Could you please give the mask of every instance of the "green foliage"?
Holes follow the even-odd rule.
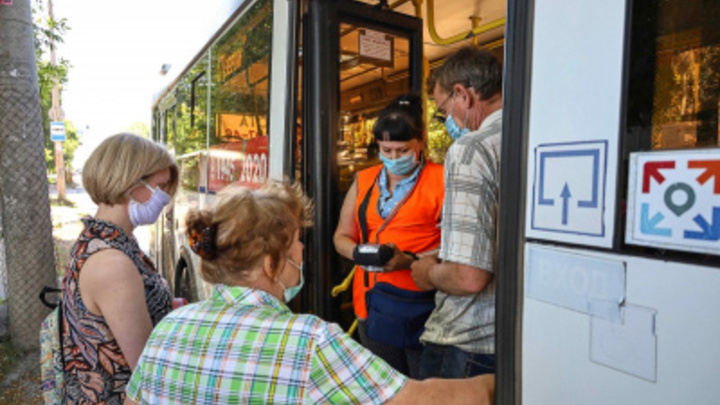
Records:
[[[143,137],[149,139],[150,137],[150,130],[149,126],[146,122],[138,121],[133,123],[127,127],[126,131]]]
[[[38,77],[38,82],[42,111],[48,112],[52,106],[52,90],[56,83],[62,92],[62,87],[67,81],[68,72],[71,66],[69,62],[62,58],[53,65],[49,59],[51,49],[64,42],[63,37],[70,28],[65,18],[57,20],[48,17],[44,0],[37,0],[33,2],[34,28],[34,39]],[[71,121],[65,119],[66,127],[66,140],[63,144],[63,157],[66,168],[71,169],[71,164],[75,151],[80,144],[78,133]],[[45,143],[46,164],[49,173],[55,173],[55,164],[54,144],[50,137],[50,119],[48,114],[43,113],[43,124]]]
[[[452,138],[448,135],[444,125],[436,120],[432,118],[437,111],[437,107],[434,101],[429,99],[426,105],[427,109],[427,120],[426,124],[427,132],[427,144],[426,146],[428,153],[427,157],[432,161],[441,165],[444,161],[447,150],[453,142]]]

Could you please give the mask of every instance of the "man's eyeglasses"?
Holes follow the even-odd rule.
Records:
[[[433,119],[440,123],[444,124],[447,119],[447,113],[444,107],[450,99],[454,98],[454,91],[452,91],[444,101],[437,106],[438,107],[436,111],[433,115]]]

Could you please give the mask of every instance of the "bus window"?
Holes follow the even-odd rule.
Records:
[[[437,110],[437,104],[428,96],[426,106],[426,129],[427,133],[426,148],[427,157],[436,164],[443,164],[447,150],[451,145],[453,141],[451,137],[447,134],[444,124],[433,118]],[[493,53],[500,61],[504,61],[504,40],[500,39],[486,44],[480,45],[479,47]],[[441,65],[444,61],[447,54],[431,62],[431,70]],[[426,89],[431,95],[433,89]]]
[[[176,116],[175,114],[176,110],[175,106],[174,106],[165,111],[165,127],[164,125],[165,133],[165,139],[163,140],[169,151],[174,151],[175,142],[176,124]]]
[[[720,146],[718,114],[720,109],[720,37],[717,22],[720,11],[720,3],[716,1],[691,0],[636,1],[633,13],[633,37],[631,63],[628,124],[630,128],[640,128],[647,139],[640,149],[699,148]]]
[[[442,164],[444,163],[445,154],[453,141],[451,137],[447,133],[444,123],[440,122],[433,118],[437,110],[437,106],[434,100],[428,99],[426,106],[426,133],[427,131],[426,151],[428,159],[435,163]]]
[[[215,130],[211,132],[209,155],[208,187],[210,192],[217,192],[227,185],[233,183],[253,185],[262,184],[268,177],[268,127],[270,59],[272,32],[272,3],[266,0],[256,2],[224,35],[212,48],[213,84],[213,97],[212,112]]]

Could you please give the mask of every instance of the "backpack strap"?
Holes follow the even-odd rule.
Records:
[[[58,303],[54,303],[47,300],[47,294],[61,293],[62,291],[61,289],[53,287],[46,286],[41,289],[40,295],[39,293],[39,298],[43,304],[51,309],[54,309],[59,306],[59,301]]]

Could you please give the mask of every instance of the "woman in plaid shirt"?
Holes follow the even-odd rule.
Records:
[[[299,231],[308,224],[311,203],[299,188],[272,182],[260,189],[230,188],[223,191],[214,207],[189,212],[186,223],[192,249],[203,258],[201,272],[205,280],[216,284],[212,296],[207,300],[183,307],[169,314],[154,330],[138,362],[127,390],[127,404],[317,404],[434,404],[491,404],[495,379],[491,375],[465,380],[410,380],[354,341],[337,326],[312,315],[293,314],[286,305],[300,290],[303,284],[303,245],[299,239]]]

